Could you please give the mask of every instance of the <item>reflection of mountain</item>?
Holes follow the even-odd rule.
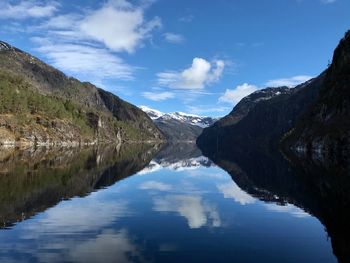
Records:
[[[58,203],[63,199],[67,199],[77,196],[84,196],[98,189],[108,186],[137,172],[145,167],[151,160],[156,152],[159,151],[159,146],[138,144],[126,145],[120,148],[106,147],[107,148],[63,149],[48,150],[44,148],[32,149],[22,151],[2,150],[0,157],[0,220],[3,226],[7,226],[21,220],[25,219]]]
[[[314,163],[308,162],[301,163],[293,156],[289,156],[289,162],[285,159],[277,152],[266,152],[250,151],[246,149],[240,152],[220,153],[213,157],[214,162],[228,172],[239,187],[246,191],[250,194],[263,200],[276,202],[283,206],[289,203],[295,204],[318,218],[324,225],[331,239],[334,253],[338,258],[340,262],[350,262],[350,227],[348,223],[350,220],[350,196],[347,191],[350,187],[350,177],[349,170],[339,166],[326,168]]]
[[[198,148],[195,143],[168,143],[163,146],[156,156],[150,163],[141,173],[147,173],[155,171],[160,169],[165,168],[173,170],[177,170],[190,169],[203,166],[205,167],[209,167],[213,165],[212,161],[208,158],[203,156],[201,152]]]

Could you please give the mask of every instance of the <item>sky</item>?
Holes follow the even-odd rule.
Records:
[[[320,74],[327,66],[332,58],[333,52],[339,41],[350,28],[350,0],[204,0],[80,0],[68,1],[10,0],[0,0],[0,39],[38,57],[45,62],[82,81],[87,81],[107,90],[138,106],[143,105],[165,112],[177,111],[206,116],[220,117],[231,111],[233,106],[245,96],[261,88],[287,85],[292,87]]]

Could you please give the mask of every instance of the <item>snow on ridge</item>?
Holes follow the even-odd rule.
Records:
[[[203,128],[209,127],[211,123],[210,122],[211,117],[198,116],[198,115],[183,113],[185,112],[164,113],[146,106],[139,106],[140,109],[147,113],[152,120],[169,120],[173,119],[178,121]],[[213,118],[213,122],[215,121]]]
[[[146,106],[141,105],[140,107],[139,105],[139,108],[150,116],[150,118],[154,120],[159,118],[163,116],[165,114],[157,110],[150,108]]]

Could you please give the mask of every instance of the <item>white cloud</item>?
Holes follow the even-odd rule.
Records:
[[[149,21],[145,21],[144,14],[144,7],[136,7],[124,0],[109,0],[102,8],[95,11],[90,14],[82,20],[79,26],[81,32],[94,40],[104,43],[109,48],[115,51],[125,51],[132,53],[150,33],[154,29],[161,26],[161,21],[157,17]]]
[[[224,61],[220,60],[215,61],[211,63],[206,60],[202,58],[194,58],[191,67],[188,68],[180,72],[176,71],[168,71],[162,72],[157,74],[158,80],[159,85],[171,88],[179,89],[196,90],[202,90],[207,85],[219,80],[221,76],[224,69],[225,65]]]
[[[312,76],[304,75],[300,75],[292,77],[289,78],[285,78],[270,80],[266,83],[266,86],[271,87],[282,87],[280,86],[294,87],[311,79],[312,78],[313,78]]]
[[[154,210],[160,212],[175,212],[186,218],[188,223],[189,228],[193,229],[196,228],[200,228],[209,224],[214,227],[221,227],[221,220],[218,212],[216,208],[209,204],[204,202],[200,196],[186,195],[169,195],[167,196],[158,197],[154,199]]]
[[[335,0],[321,0],[322,3],[329,4],[334,3],[337,1]]]
[[[179,34],[176,34],[168,32],[164,34],[164,37],[167,42],[175,44],[179,44],[183,42],[184,42],[184,38],[183,36]]]
[[[141,46],[146,39],[150,37],[153,30],[161,25],[160,19],[156,17],[149,20],[145,19],[145,12],[147,7],[151,2],[146,0],[137,6],[126,0],[110,0],[94,10],[87,11],[83,10],[79,13],[68,13],[59,15],[52,17],[43,23],[38,25],[31,26],[31,31],[37,34],[32,40],[38,45],[37,51],[44,55],[54,66],[69,74],[78,76],[95,83],[103,83],[104,79],[132,80],[134,72],[136,68],[127,64],[116,52],[126,52],[131,53]]]
[[[242,205],[252,204],[256,202],[255,198],[245,192],[241,189],[232,181],[227,183],[217,185],[218,190],[224,195],[224,198],[230,198],[234,200]]]
[[[47,57],[52,65],[71,74],[81,74],[89,79],[98,81],[105,78],[115,78],[123,80],[129,80],[133,79],[133,75],[134,68],[127,64],[120,58],[109,51],[105,49],[86,45],[57,43],[53,43],[48,39],[42,39],[41,46],[36,50]]]
[[[139,187],[140,189],[145,190],[151,190],[166,191],[170,191],[172,189],[171,185],[156,181],[149,181],[142,183]]]
[[[16,20],[31,18],[40,18],[49,17],[53,15],[58,9],[59,4],[55,1],[46,2],[33,0],[29,0],[21,1],[16,4],[12,4],[13,1],[3,0],[0,4],[0,19],[18,19]]]
[[[171,92],[143,92],[142,95],[146,98],[153,101],[162,101],[174,98],[175,96],[175,94]]]
[[[230,90],[232,89],[227,89],[225,93],[219,98],[219,102],[223,102],[228,103],[234,105],[236,104],[242,99],[248,95],[258,90],[258,87],[253,85],[250,85],[246,83],[242,84],[244,85],[240,85],[235,88],[237,89]]]

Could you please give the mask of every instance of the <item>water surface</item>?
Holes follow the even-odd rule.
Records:
[[[202,155],[194,145],[181,145],[165,148],[161,146],[134,146],[123,149],[107,148],[50,152],[46,151],[3,154],[1,161],[0,196],[0,208],[3,227],[0,231],[0,262],[297,262],[337,262],[333,252],[331,242],[321,222],[315,217],[268,190],[260,188],[242,177],[242,171],[235,166],[235,170],[227,169],[230,174]],[[237,174],[236,183],[232,178],[232,173]]]

